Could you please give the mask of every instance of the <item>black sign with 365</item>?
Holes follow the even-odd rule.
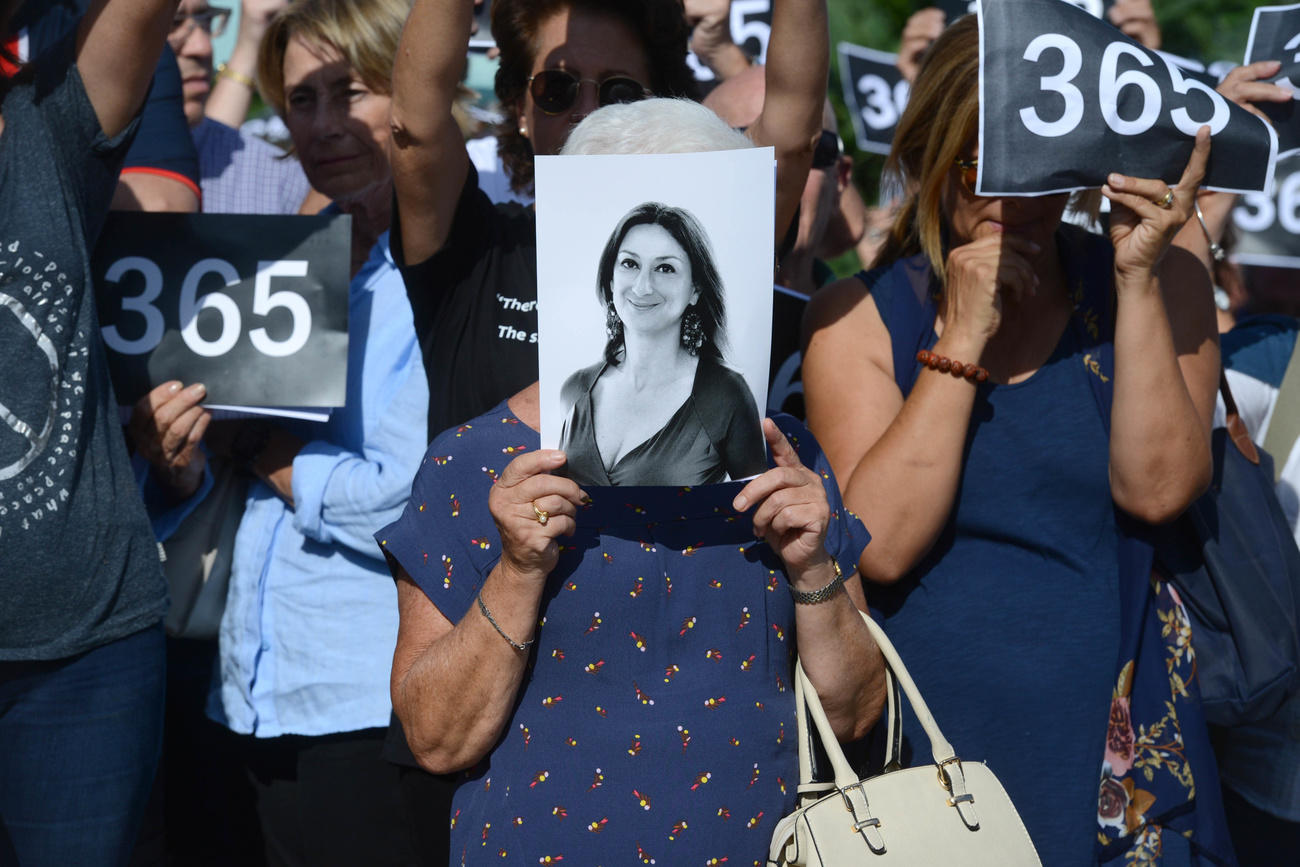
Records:
[[[1101,186],[1110,171],[1177,182],[1191,153],[1198,128],[1209,125],[1213,140],[1205,187],[1240,192],[1265,190],[1277,152],[1277,137],[1267,123],[1221,96],[1206,83],[1065,0],[981,0],[980,90],[981,94],[979,192],[991,195],[1035,195]]]
[[[129,405],[155,386],[172,379],[206,384],[211,404],[253,406],[342,407],[346,391],[350,262],[350,216],[267,216],[133,213],[118,212],[108,218],[92,259],[101,328],[118,402]]]
[[[1232,258],[1242,264],[1300,268],[1300,154],[1294,154],[1277,162],[1273,195],[1250,193],[1240,197],[1233,211],[1233,220],[1238,232],[1238,240]]]
[[[1243,64],[1264,60],[1279,60],[1282,64],[1281,70],[1269,81],[1291,90],[1294,94],[1300,94],[1300,5],[1261,7],[1255,9]],[[1296,97],[1286,103],[1259,103],[1258,107],[1274,122],[1278,133],[1280,154],[1285,155],[1300,149],[1300,114],[1296,110]]]
[[[842,42],[838,44],[839,66],[845,102],[849,108],[859,150],[883,154],[889,153],[896,125],[907,103],[909,88],[895,64],[897,55]]]

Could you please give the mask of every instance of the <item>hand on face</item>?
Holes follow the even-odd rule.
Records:
[[[1210,149],[1209,127],[1202,127],[1197,133],[1195,146],[1179,182],[1171,188],[1163,180],[1138,178],[1112,173],[1102,191],[1112,202],[1110,236],[1115,249],[1115,268],[1117,276],[1133,276],[1143,280],[1151,276],[1177,233],[1192,215],[1197,190],[1204,177]],[[1162,202],[1168,192],[1173,194],[1166,207]]]
[[[507,465],[489,494],[489,508],[500,535],[502,547],[501,563],[516,576],[528,580],[543,581],[555,567],[559,551],[557,540],[559,536],[571,536],[576,530],[576,510],[590,501],[575,481],[549,474],[565,463],[565,453],[555,450],[540,450],[519,455]]]
[[[1027,295],[1036,293],[1039,281],[1032,263],[1042,251],[1041,245],[1014,234],[990,233],[951,250],[946,263],[944,335],[971,346],[972,358],[978,358],[978,353],[1000,328],[1004,300],[1008,295],[1017,303]]]
[[[785,564],[788,579],[794,584],[802,574],[825,564],[829,557],[824,544],[831,516],[822,477],[802,464],[797,453],[786,437],[771,419],[763,419],[764,435],[776,466],[749,482],[733,500],[733,508],[742,512],[754,507],[753,519],[754,535],[764,539]]]

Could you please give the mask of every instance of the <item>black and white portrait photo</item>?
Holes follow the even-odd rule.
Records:
[[[759,408],[766,393],[772,305],[771,257],[773,182],[771,151],[754,151],[737,167],[735,151],[665,156],[558,157],[538,166],[539,340],[543,444],[567,452],[567,474],[584,486],[701,485],[752,477],[767,468]]]

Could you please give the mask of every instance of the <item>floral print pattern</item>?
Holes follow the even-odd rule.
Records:
[[[1099,843],[1108,848],[1127,844],[1122,863],[1126,865],[1162,865],[1161,815],[1195,798],[1196,786],[1186,752],[1179,716],[1180,710],[1194,698],[1189,691],[1196,672],[1189,617],[1174,587],[1156,572],[1150,578],[1151,600],[1164,666],[1168,679],[1167,695],[1158,702],[1147,701],[1146,709],[1157,708],[1157,713],[1133,719],[1134,660],[1127,661],[1120,671],[1112,698],[1098,801]]]

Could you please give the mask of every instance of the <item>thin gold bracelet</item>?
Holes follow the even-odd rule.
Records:
[[[534,642],[534,638],[522,643],[515,642],[497,623],[479,595],[477,598],[478,607],[483,615],[503,639],[507,641],[514,649],[521,652],[526,651]]]
[[[223,63],[219,64],[216,71],[218,76],[227,78],[250,89],[255,89],[256,85],[254,80],[248,76],[236,70],[229,68],[227,63]]]

